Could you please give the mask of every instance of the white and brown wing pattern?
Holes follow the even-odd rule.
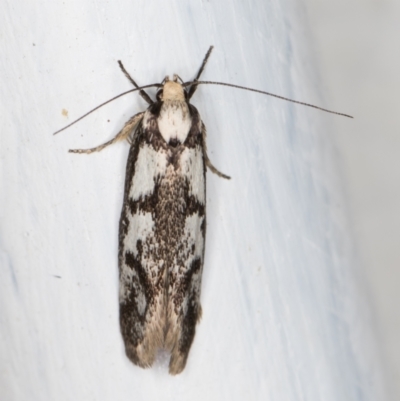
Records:
[[[120,221],[119,238],[120,312],[121,331],[124,339],[127,355],[132,362],[143,367],[152,366],[158,349],[163,348],[171,351],[170,374],[180,373],[184,368],[195,333],[195,326],[201,315],[200,297],[201,277],[204,258],[205,232],[205,175],[206,171],[202,127],[199,112],[185,100],[182,86],[176,82],[166,82],[159,100],[148,108],[134,135],[127,163],[124,202]]]
[[[230,178],[219,172],[211,163],[206,153],[206,129],[196,108],[188,102],[196,90],[198,81],[212,50],[210,46],[194,81],[184,84],[176,74],[171,82],[167,76],[162,83],[139,87],[119,61],[120,68],[136,89],[125,92],[103,103],[57,132],[64,130],[104,105],[132,91],[138,90],[143,99],[150,105],[148,109],[133,116],[113,139],[95,148],[69,150],[74,153],[87,154],[100,151],[119,140],[127,139],[131,144],[126,171],[124,199],[119,226],[119,279],[120,325],[127,356],[135,364],[142,367],[151,366],[159,349],[167,349],[171,354],[169,372],[176,375],[183,370],[194,338],[196,325],[201,316],[200,293],[204,255],[206,224],[206,167],[223,178]],[[161,88],[155,102],[142,90],[154,86]]]

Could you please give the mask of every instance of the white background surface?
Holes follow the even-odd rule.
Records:
[[[146,106],[136,94],[120,100],[56,137],[50,133],[107,99],[129,88],[129,84],[115,63],[119,58],[139,83],[153,83],[176,71],[185,80],[193,77],[210,43],[216,46],[204,77],[259,88],[309,102],[321,103],[312,54],[309,49],[303,9],[294,0],[246,3],[238,1],[205,1],[114,1],[46,2],[26,3],[22,1],[1,2],[2,56],[0,60],[1,121],[0,330],[0,387],[3,400],[260,400],[385,400],[380,362],[371,331],[368,309],[357,289],[363,286],[355,265],[329,127],[336,117],[258,95],[220,87],[200,87],[193,100],[208,127],[210,156],[217,167],[234,178],[228,182],[208,174],[208,235],[202,298],[203,314],[185,371],[175,379],[167,375],[166,360],[146,371],[134,366],[125,358],[118,323],[117,284],[117,233],[128,144],[120,144],[92,156],[67,154],[67,149],[92,146],[112,137],[129,117]]]
[[[396,389],[396,399],[400,400],[400,245],[400,120],[399,116],[400,70],[400,2],[396,0],[339,0],[332,2],[317,0],[307,0],[310,26],[313,34],[315,54],[320,66],[324,92],[333,103],[353,113],[356,117],[353,125],[339,119],[335,120],[335,136],[340,149],[342,170],[350,205],[350,214],[360,258],[367,277],[371,302],[374,308],[380,341],[390,366],[389,371]]]

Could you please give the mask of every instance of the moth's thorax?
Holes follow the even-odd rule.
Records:
[[[191,127],[192,120],[187,102],[184,100],[164,100],[157,120],[159,131],[164,139],[168,144],[172,140],[177,140],[181,143],[184,143]]]

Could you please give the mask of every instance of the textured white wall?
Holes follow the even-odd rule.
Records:
[[[384,386],[370,328],[369,313],[358,293],[358,280],[329,130],[332,119],[339,118],[263,96],[220,87],[200,87],[193,100],[208,128],[210,156],[216,166],[233,178],[229,182],[208,174],[208,231],[202,301],[204,313],[184,373],[177,377],[169,377],[164,360],[148,371],[135,367],[125,358],[118,323],[117,276],[117,233],[128,144],[120,144],[92,156],[67,154],[69,148],[93,146],[113,136],[129,117],[146,106],[135,93],[116,102],[55,138],[50,134],[92,107],[131,87],[116,65],[120,58],[139,84],[153,83],[176,71],[184,80],[193,77],[210,43],[216,47],[203,78],[251,86],[309,102],[322,103],[300,5],[295,1],[135,1],[26,2],[17,0],[0,4],[2,39],[1,75],[0,224],[0,386],[3,400],[224,400],[384,400]]]
[[[400,70],[400,2],[396,0],[337,0],[333,2],[321,0],[306,0],[314,39],[314,52],[319,63],[326,98],[346,109],[350,109],[356,117],[352,125],[340,119],[335,120],[336,132],[335,136],[340,152],[340,161],[349,202],[356,243],[369,289],[369,297],[375,310],[376,326],[381,347],[385,353],[388,369],[396,394],[395,399],[400,401],[400,246],[400,120],[399,116]]]

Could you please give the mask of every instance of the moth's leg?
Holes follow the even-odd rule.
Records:
[[[137,88],[139,88],[139,86],[137,84],[126,70],[121,61],[119,59],[118,62],[120,68],[129,81]],[[154,103],[144,90],[140,90],[139,93],[142,98],[150,105],[151,105]]]
[[[95,152],[101,151],[106,147],[115,143],[120,140],[127,140],[130,142],[129,136],[137,125],[138,125],[141,119],[143,118],[144,112],[140,112],[132,117],[128,122],[126,122],[124,126],[120,132],[113,138],[105,143],[94,148],[86,149],[70,149],[69,152],[72,153],[78,153],[83,154],[81,153],[89,154]]]
[[[220,177],[227,179],[230,179],[230,177],[222,173],[214,167],[207,155],[206,136],[207,134],[205,125],[202,122],[202,135],[203,149],[204,157],[206,165],[212,172]]]
[[[208,60],[213,49],[213,45],[212,47],[211,45],[205,56],[203,60],[202,64],[194,81],[198,81],[203,71]],[[198,85],[194,84],[190,87],[190,89],[188,93],[188,99],[189,101],[194,94],[197,89]]]

